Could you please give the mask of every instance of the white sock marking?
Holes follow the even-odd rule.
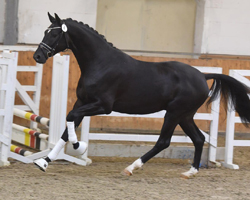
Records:
[[[140,158],[139,158],[126,168],[126,170],[130,172],[132,175],[133,170],[136,169],[140,168],[144,165],[143,164]]]
[[[189,171],[182,173],[182,175],[188,178],[193,176],[197,174],[198,172],[198,170],[192,166]]]

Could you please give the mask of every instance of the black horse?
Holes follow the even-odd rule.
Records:
[[[78,142],[74,130],[81,122],[84,116],[90,116],[102,114],[108,114],[114,111],[131,114],[147,114],[163,110],[167,111],[164,118],[164,123],[158,140],[152,149],[124,170],[126,174],[131,175],[133,170],[140,167],[150,159],[169,146],[175,127],[179,124],[185,133],[190,137],[194,144],[195,148],[195,153],[193,163],[191,169],[187,172],[183,173],[183,176],[188,177],[195,175],[198,171],[205,138],[194,122],[193,117],[197,110],[208,98],[209,90],[206,80],[210,79],[214,79],[211,95],[208,103],[211,103],[221,93],[225,100],[231,100],[232,108],[236,110],[244,123],[250,122],[250,102],[247,94],[250,93],[250,89],[231,77],[225,75],[213,74],[204,74],[189,65],[175,61],[155,63],[138,61],[116,48],[110,43],[107,42],[104,37],[87,25],[70,19],[61,20],[57,14],[54,18],[48,13],[51,24],[49,28],[45,31],[44,37],[34,55],[34,59],[39,63],[45,63],[48,58],[53,56],[57,53],[68,49],[72,50],[78,62],[81,72],[81,74],[76,91],[77,95],[77,100],[72,111],[67,115],[67,127],[59,141],[50,153],[45,159],[39,159],[33,162],[42,170],[45,171],[49,162],[53,161],[68,140],[73,144],[74,148],[80,154],[84,152],[87,148],[85,142]]]

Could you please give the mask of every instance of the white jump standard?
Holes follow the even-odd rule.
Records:
[[[17,66],[18,53],[14,52],[15,53],[4,52],[2,58],[0,54],[0,138],[0,166],[10,165],[9,158],[17,160],[24,163],[32,163],[37,159],[43,158],[49,154],[60,138],[61,134],[65,128],[65,124],[67,105],[68,80],[69,68],[69,56],[67,55],[62,56],[56,55],[53,60],[50,113],[50,119],[39,116],[39,111],[40,95],[42,79],[42,70],[43,66],[39,64],[35,66]],[[55,151],[58,159],[64,160],[84,166],[91,163],[91,160],[83,155],[75,157],[79,150],[81,154],[88,146],[83,142],[77,142],[78,146],[84,147],[82,149],[74,150],[73,145],[67,146],[67,154],[62,148],[66,142],[58,143],[59,148],[54,148],[61,150],[59,153]],[[16,77],[17,72],[27,72],[34,72],[35,78],[34,85],[28,86],[20,84]],[[13,124],[13,115],[16,115],[31,121],[31,129],[19,125]],[[30,152],[11,144],[11,140],[18,142],[27,146],[39,149],[39,152]],[[49,127],[49,135],[46,135],[33,130],[37,127],[37,122]],[[24,104],[20,105],[14,105],[15,93],[21,98]],[[31,98],[28,92],[33,91],[33,95]],[[40,149],[37,141],[41,140]],[[52,159],[56,157],[51,154]],[[27,112],[29,109],[32,113]]]

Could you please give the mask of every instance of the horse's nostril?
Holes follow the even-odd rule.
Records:
[[[39,60],[40,59],[40,55],[37,55],[36,58],[36,60]]]

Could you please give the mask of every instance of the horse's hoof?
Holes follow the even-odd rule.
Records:
[[[37,160],[36,160],[33,162],[38,168],[44,172],[45,172],[48,166],[48,163],[45,159],[41,158]]]
[[[126,169],[125,168],[122,172],[123,175],[127,176],[131,176],[132,174],[132,172],[131,172]]]
[[[184,173],[183,172],[180,176],[181,178],[188,179],[194,177],[196,175],[188,175]]]
[[[187,179],[194,177],[198,172],[198,170],[193,167],[190,167],[192,168],[188,171],[181,174],[181,177]]]

